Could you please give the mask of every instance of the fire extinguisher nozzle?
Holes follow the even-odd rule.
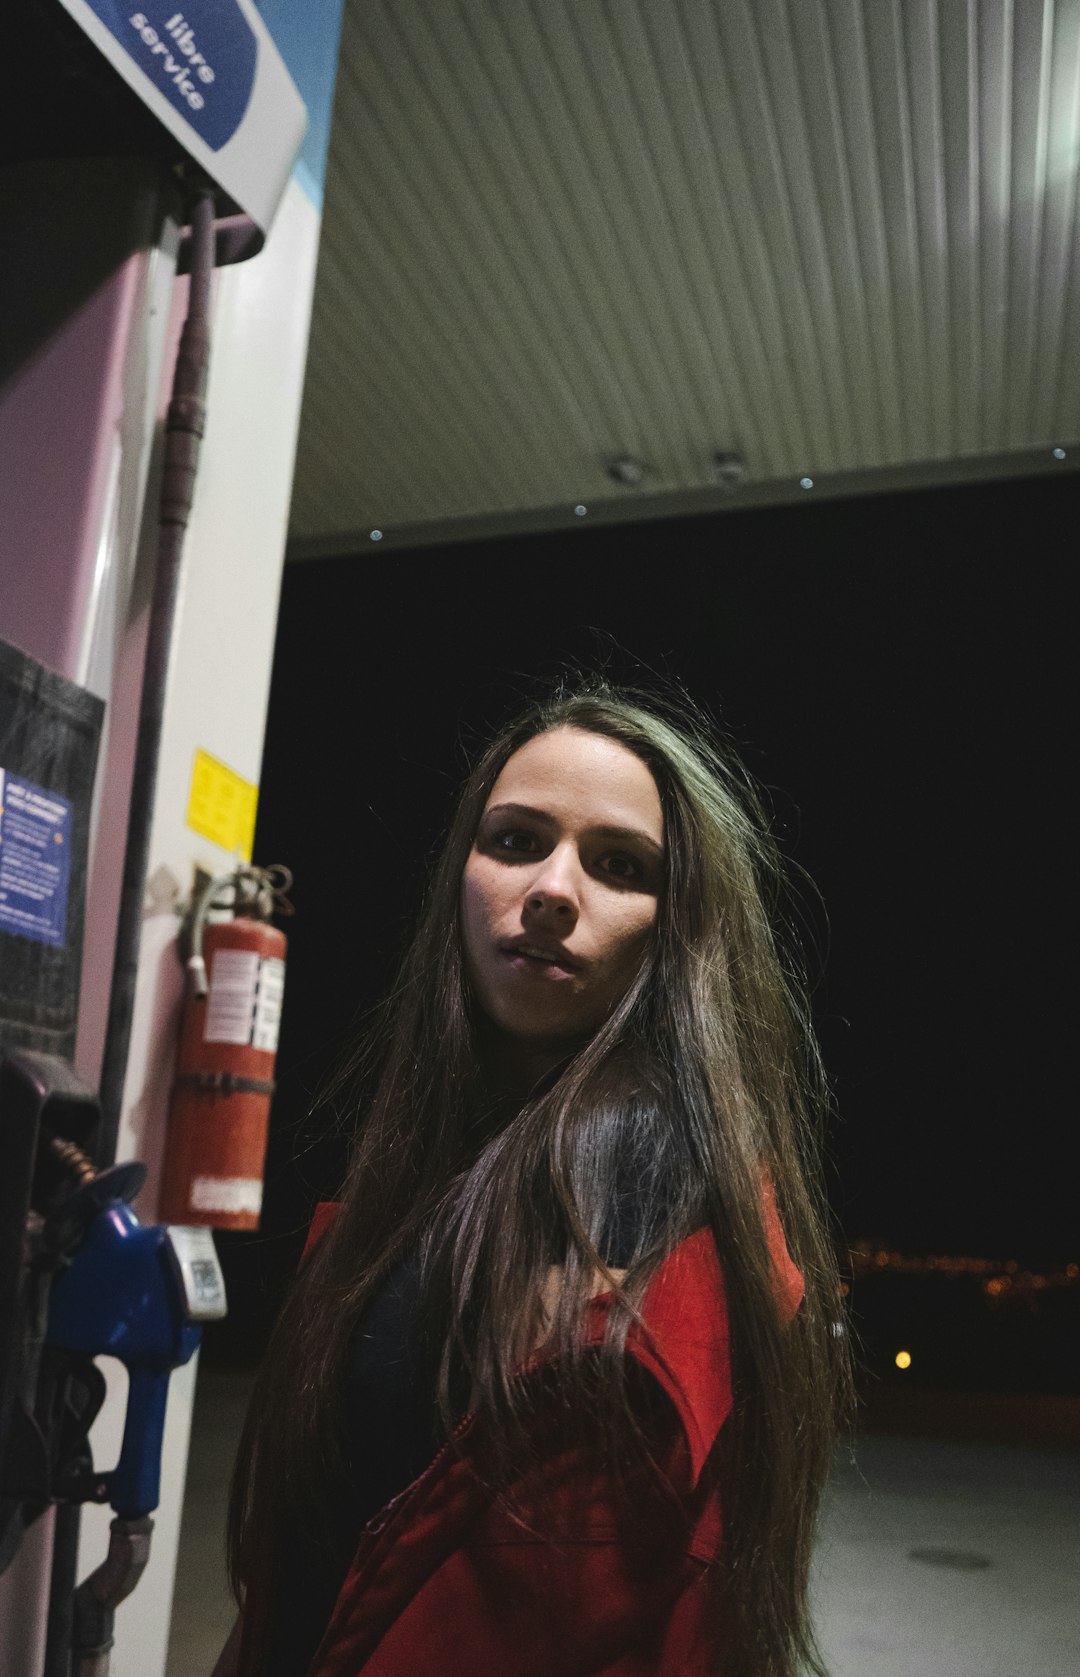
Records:
[[[208,993],[208,984],[205,963],[201,954],[194,954],[187,960],[187,970],[189,986],[191,993],[200,997],[205,997]]]

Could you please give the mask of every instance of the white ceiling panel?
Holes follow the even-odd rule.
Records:
[[[846,490],[1032,468],[1080,437],[1080,224],[1077,201],[1080,136],[1080,0],[347,0],[292,517],[293,553],[350,551],[375,527],[397,542],[574,520],[573,506],[620,517],[720,503],[713,454],[736,451],[746,475],[727,505],[799,494],[799,479]],[[621,454],[646,465],[641,489],[619,488],[606,469]]]

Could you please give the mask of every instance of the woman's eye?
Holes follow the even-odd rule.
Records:
[[[508,829],[492,835],[491,844],[498,850],[521,854],[532,854],[536,847],[536,837],[524,830]]]
[[[644,871],[641,863],[636,857],[623,853],[613,853],[605,858],[602,865],[607,873],[620,880],[632,881],[642,878]]]

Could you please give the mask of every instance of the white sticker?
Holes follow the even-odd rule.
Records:
[[[212,956],[208,999],[204,1030],[204,1041],[210,1043],[251,1044],[260,962],[257,952],[233,949],[217,949]]]
[[[183,1289],[189,1318],[193,1320],[219,1320],[227,1314],[227,1303],[223,1278],[210,1228],[172,1225],[167,1232]]]
[[[191,1185],[188,1207],[193,1211],[260,1214],[264,1186],[260,1180],[248,1178],[220,1178],[203,1176],[194,1178]]]
[[[261,962],[255,1010],[252,1044],[254,1048],[273,1053],[277,1051],[284,988],[285,964],[280,958],[268,957]]]

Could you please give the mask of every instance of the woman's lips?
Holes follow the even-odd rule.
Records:
[[[516,970],[553,981],[568,980],[576,976],[578,969],[562,963],[557,958],[532,954],[520,949],[509,947],[501,951]]]

